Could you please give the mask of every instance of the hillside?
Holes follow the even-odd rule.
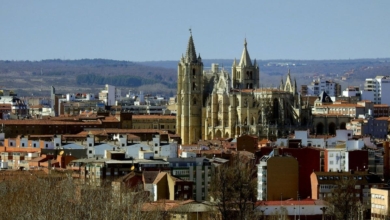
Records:
[[[97,92],[102,89],[105,84],[109,84],[121,87],[123,96],[129,90],[142,91],[154,94],[174,95],[176,91],[177,67],[178,61],[131,62],[100,59],[62,60],[29,61],[0,61],[1,88],[12,89],[21,96],[47,96],[49,92],[49,87],[53,85],[60,93],[73,92]],[[277,86],[290,69],[292,77],[297,79],[298,85],[307,84],[319,77],[333,80],[341,83],[343,87],[350,85],[362,85],[365,78],[375,77],[377,75],[390,75],[390,59],[361,59],[357,60],[324,60],[320,61],[308,60],[263,60],[257,61],[260,67],[260,84],[265,87]],[[219,63],[220,67],[230,72],[233,60],[208,59],[204,61],[204,69],[209,69],[212,63]],[[342,77],[348,79],[343,81]]]

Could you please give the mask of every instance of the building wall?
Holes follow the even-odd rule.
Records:
[[[298,162],[296,158],[292,157],[271,157],[267,162],[267,200],[278,200],[283,199],[297,198],[299,176],[298,173],[299,172],[298,167]]]
[[[248,151],[254,153],[257,151],[258,147],[258,137],[256,136],[243,135],[237,138],[237,151]]]
[[[384,189],[376,188],[372,188],[370,189],[371,197],[371,219],[375,220],[378,219],[385,219],[389,218],[383,218],[390,215],[389,204],[390,192],[389,188],[382,188]]]
[[[171,116],[151,115],[133,115],[132,122],[132,128],[135,129],[155,129],[166,130],[170,132],[175,133],[176,131],[176,118],[175,116]]]
[[[157,188],[155,196],[156,200],[154,201],[163,200],[169,199],[169,191],[167,175],[166,173],[158,182],[154,184]]]

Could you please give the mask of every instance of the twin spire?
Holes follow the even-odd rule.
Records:
[[[190,33],[190,37],[189,39],[187,48],[185,56],[185,60],[188,62],[198,62],[199,58],[200,60],[200,54],[198,58],[197,59],[196,52],[194,42],[193,43],[192,31],[193,30],[189,29]],[[252,66],[252,62],[250,58],[249,53],[247,49],[247,42],[245,37],[244,44],[244,50],[243,50],[239,64],[239,66]],[[234,61],[234,67],[236,62],[237,61]],[[255,61],[254,60],[256,66],[256,59]]]
[[[247,42],[245,37],[244,44],[244,50],[243,50],[239,64],[239,66],[252,66],[252,64],[247,48]]]
[[[186,52],[185,58],[187,62],[197,62],[198,60],[196,54],[196,52],[193,40],[192,33],[191,29],[189,29],[190,32],[190,36]],[[199,57],[200,59],[200,54]]]

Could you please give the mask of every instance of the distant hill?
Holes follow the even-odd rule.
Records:
[[[59,93],[74,92],[97,92],[102,89],[105,84],[111,84],[124,89],[123,93],[127,93],[127,90],[141,90],[147,93],[157,94],[174,95],[176,91],[177,69],[178,61],[166,61],[136,62],[99,59],[65,60],[54,59],[56,60],[30,61],[0,61],[0,73],[1,79],[0,87],[7,89],[12,89],[20,95],[25,96],[47,96],[49,92],[49,87],[54,85]],[[297,79],[298,85],[307,84],[316,78],[321,77],[341,83],[344,87],[350,85],[363,85],[364,79],[381,75],[390,75],[390,58],[378,59],[338,60],[257,60],[260,67],[260,84],[264,87],[271,87],[279,85],[281,78],[285,79],[289,68],[292,77]],[[225,59],[203,59],[205,69],[209,69],[212,63],[218,63],[220,68],[230,72],[233,60]],[[348,79],[342,81],[342,77]]]

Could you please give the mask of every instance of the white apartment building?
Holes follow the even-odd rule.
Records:
[[[337,97],[341,95],[341,85],[335,82],[323,79],[316,79],[318,80],[314,80],[311,84],[306,86],[306,94],[302,94],[304,95],[311,96],[319,96],[322,91],[324,91],[331,97]]]
[[[364,89],[362,92],[362,100],[369,100],[373,102],[375,104],[386,104],[390,105],[390,96],[387,94],[390,94],[390,76],[377,76],[374,78],[367,78],[365,81]]]
[[[361,91],[360,91],[359,87],[355,86],[349,86],[351,87],[347,87],[343,92],[342,90],[342,96],[345,97],[352,97],[359,96],[361,95]]]
[[[116,105],[116,101],[119,100],[121,100],[121,91],[120,89],[110,85],[106,84],[105,87],[105,89],[100,92],[99,95],[99,100],[104,102],[106,105],[107,106],[111,106]]]

